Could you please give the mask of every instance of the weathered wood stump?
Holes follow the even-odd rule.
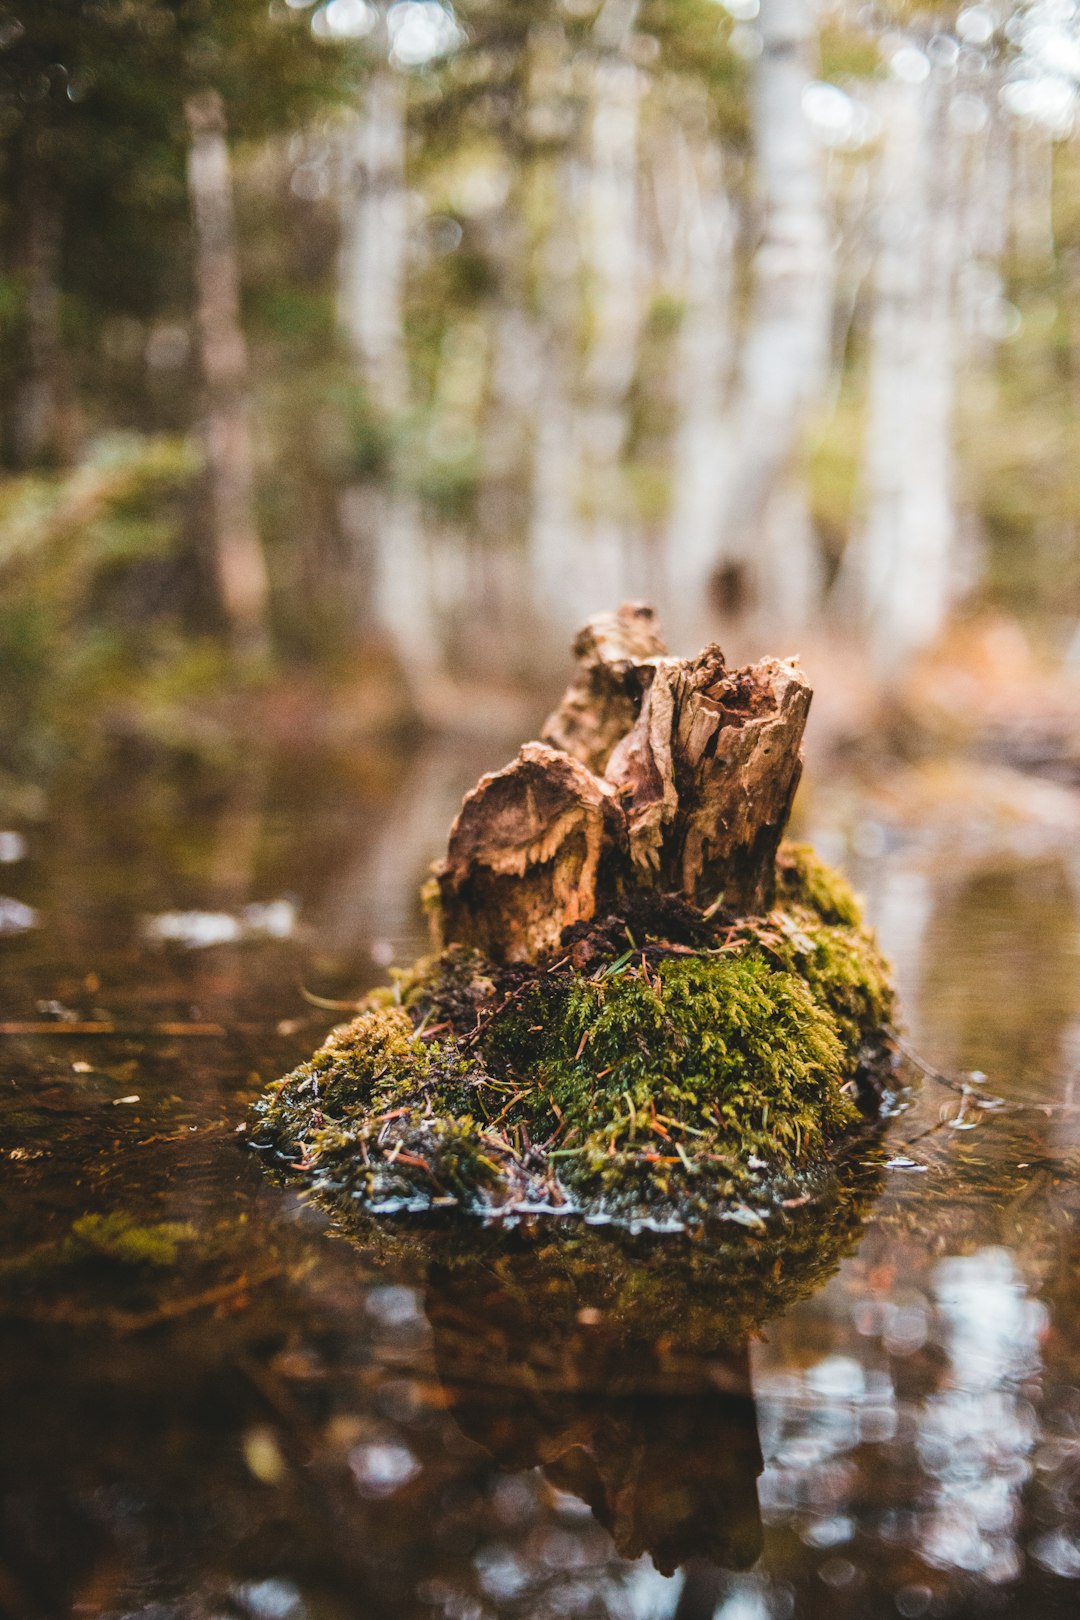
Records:
[[[541,735],[466,795],[428,892],[437,953],[370,998],[357,1019],[333,1033],[311,1061],[270,1089],[261,1104],[261,1144],[332,1203],[379,1210],[441,1203],[485,1211],[568,1207],[629,1221],[688,1222],[719,1213],[753,1226],[827,1170],[830,1144],[843,1140],[880,1101],[881,1031],[892,1003],[887,973],[847,886],[805,850],[779,847],[802,767],[801,741],[812,692],[796,661],[771,659],[732,671],[716,645],[687,660],[667,655],[651,609],[627,605],[590,621],[576,641],[576,675]]]
[[[557,946],[565,927],[593,918],[634,888],[678,893],[695,904],[755,913],[769,909],[775,888],[775,857],[802,769],[801,743],[812,692],[796,661],[769,660],[732,672],[715,645],[691,660],[667,657],[651,608],[627,603],[615,614],[593,618],[575,641],[579,670],[559,706],[544,725],[542,743],[527,743],[511,766],[484,777],[468,796],[450,833],[447,857],[437,869],[438,903],[433,911],[439,943],[476,946],[498,961],[534,961]]]

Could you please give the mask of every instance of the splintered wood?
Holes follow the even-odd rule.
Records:
[[[802,770],[801,742],[812,692],[796,660],[767,659],[741,670],[729,670],[717,645],[689,660],[667,657],[652,609],[625,603],[616,613],[592,618],[574,643],[579,668],[559,707],[546,721],[540,742],[526,743],[510,766],[485,776],[466,797],[450,833],[447,856],[436,868],[437,902],[432,911],[439,942],[473,945],[496,961],[532,961],[557,949],[565,927],[615,908],[626,891],[650,887],[679,894],[704,908],[719,904],[740,914],[760,913],[772,905],[776,854]]]

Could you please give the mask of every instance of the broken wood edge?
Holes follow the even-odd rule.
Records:
[[[580,665],[561,703],[545,723],[544,740],[526,743],[508,766],[485,775],[463,800],[428,897],[436,948],[455,943],[478,948],[494,961],[529,962],[558,949],[564,930],[613,906],[628,889],[651,888],[679,894],[696,905],[759,914],[770,907],[775,889],[775,859],[802,771],[801,742],[813,691],[796,659],[769,659],[732,671],[715,643],[690,660],[652,650],[663,645],[652,609],[627,603],[617,612],[591,619],[574,643]]]

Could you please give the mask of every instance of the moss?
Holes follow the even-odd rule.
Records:
[[[888,967],[871,932],[862,926],[860,906],[848,883],[804,845],[786,845],[778,863],[778,896],[784,907],[783,941],[774,948],[782,965],[804,978],[817,1002],[831,1013],[843,1046],[845,1072],[854,1077],[865,1058],[865,1044],[893,1015],[893,994]]]
[[[781,904],[791,908],[803,908],[815,912],[822,922],[856,928],[861,925],[861,910],[854,893],[845,879],[820,859],[809,845],[788,843],[782,847],[777,865],[777,896]]]
[[[526,1075],[536,1088],[529,1106],[537,1128],[569,1145],[560,1150],[562,1179],[580,1194],[623,1202],[629,1191],[697,1202],[695,1183],[703,1174],[711,1190],[733,1191],[747,1158],[758,1156],[787,1171],[854,1117],[854,1108],[832,1081],[842,1066],[842,1049],[832,1022],[797,975],[776,971],[760,956],[662,960],[654,971],[626,965],[616,973],[541,987],[511,1014],[495,1018],[484,1045],[493,1070]]]
[[[65,1247],[67,1257],[74,1259],[87,1255],[95,1255],[129,1265],[172,1266],[176,1262],[180,1245],[196,1238],[195,1230],[189,1223],[163,1222],[141,1225],[122,1212],[86,1215],[75,1221]]]
[[[763,918],[712,917],[665,898],[575,930],[560,961],[499,969],[475,952],[457,946],[415,964],[295,1072],[270,1088],[258,1105],[260,1143],[286,1172],[305,1177],[319,1195],[335,1203],[464,1203],[472,1207],[571,1203],[623,1219],[695,1220],[743,1204],[745,1220],[759,1219],[746,1200],[774,1208],[860,1119],[858,1102],[873,1103],[867,1064],[892,1005],[887,970],[846,883],[803,847],[786,847],[778,866],[778,908]]]
[[[68,1235],[57,1242],[51,1242],[0,1263],[0,1274],[38,1276],[94,1260],[100,1260],[132,1268],[156,1267],[167,1268],[176,1264],[181,1244],[193,1241],[197,1235],[195,1228],[188,1223],[176,1222],[141,1223],[124,1211],[114,1211],[107,1214],[87,1214],[75,1220]]]

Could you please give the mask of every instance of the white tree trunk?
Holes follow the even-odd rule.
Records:
[[[956,275],[960,241],[961,183],[964,171],[962,141],[947,130],[945,89],[934,76],[921,84],[891,83],[883,97],[886,128],[880,174],[880,236],[874,281],[865,472],[866,523],[856,546],[863,608],[876,660],[883,669],[896,669],[912,651],[934,639],[944,623],[953,597],[955,554],[953,418],[956,358]]]
[[[594,66],[586,180],[585,247],[586,290],[591,337],[584,361],[583,398],[577,426],[584,457],[584,488],[590,511],[579,555],[575,619],[596,612],[630,593],[632,543],[622,467],[628,436],[628,395],[636,371],[644,284],[638,209],[639,106],[643,82],[636,65],[616,52],[632,22],[632,7],[623,7],[621,16],[611,18],[611,53],[601,55]]]
[[[405,182],[406,104],[403,78],[386,64],[373,72],[366,84],[359,119],[346,148],[341,197],[341,235],[338,316],[371,402],[386,416],[401,413],[409,404],[409,383],[403,324],[403,311],[408,260],[409,200]],[[354,553],[366,548],[370,559],[371,614],[389,641],[417,711],[426,714],[438,705],[443,667],[441,620],[436,608],[431,540],[419,500],[390,473],[383,488],[346,490],[341,505],[342,523]]]
[[[572,160],[563,160],[552,176],[551,227],[540,252],[538,306],[544,312],[537,383],[528,536],[530,596],[540,620],[560,640],[575,628],[581,615],[575,596],[581,548],[581,529],[578,507],[580,448],[575,432],[575,411],[572,385],[578,305],[579,248],[572,215],[576,173]]]
[[[673,291],[682,295],[683,311],[676,347],[676,421],[672,449],[672,490],[664,547],[665,586],[662,616],[676,646],[702,640],[709,614],[702,588],[716,564],[716,537],[723,503],[723,472],[718,450],[724,431],[723,406],[734,354],[732,314],[734,227],[731,205],[723,186],[719,149],[711,148],[696,157],[682,139],[676,175],[680,198],[679,251],[673,258]]]
[[[757,180],[763,216],[762,236],[753,262],[751,302],[738,379],[730,410],[723,470],[723,498],[713,559],[738,561],[751,576],[760,576],[761,568],[803,582],[788,604],[787,617],[804,622],[815,607],[814,556],[806,554],[806,536],[781,532],[768,522],[768,508],[775,495],[790,501],[785,485],[794,475],[794,465],[808,417],[826,382],[829,358],[833,268],[822,150],[802,111],[802,94],[815,72],[816,20],[812,0],[762,0],[760,19],[763,47],[757,70],[753,109]],[[769,546],[780,549],[775,560],[765,557]]]
[[[407,377],[402,321],[408,226],[408,199],[405,187],[405,93],[401,76],[386,66],[373,73],[368,80],[358,123],[347,144],[342,192],[342,221],[338,316],[374,402],[385,411],[397,411],[406,403]]]
[[[206,390],[206,439],[213,512],[213,535],[220,596],[235,647],[243,654],[260,654],[268,644],[268,574],[256,523],[254,452],[249,410],[247,349],[240,320],[239,281],[230,165],[223,102],[215,91],[190,96],[185,107],[189,133],[187,175],[194,222],[196,279],[202,368]]]
[[[585,265],[591,320],[591,339],[585,360],[585,385],[598,414],[608,413],[613,419],[602,426],[604,455],[621,450],[625,423],[620,413],[635,372],[641,315],[642,275],[637,206],[638,126],[641,77],[633,62],[614,54],[601,56],[595,65],[590,125],[585,228]]]

